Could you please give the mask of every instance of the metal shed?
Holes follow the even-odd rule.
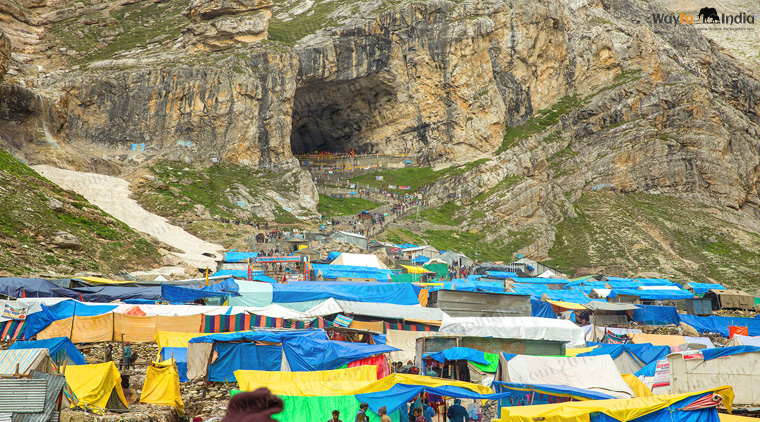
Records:
[[[499,293],[445,290],[430,292],[428,300],[428,307],[439,308],[451,317],[508,317],[531,316],[531,308],[530,295],[511,293]]]

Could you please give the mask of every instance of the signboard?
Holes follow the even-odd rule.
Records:
[[[355,189],[356,187],[356,185],[354,184],[350,184],[349,188],[351,189]]]
[[[195,143],[191,141],[179,140],[178,139],[177,144],[178,146],[189,147],[194,147]]]
[[[665,359],[657,362],[653,383],[653,387],[666,386],[670,385],[670,371],[669,362]]]
[[[352,321],[352,318],[350,318],[344,315],[340,314],[335,317],[334,321],[333,321],[335,325],[337,325],[341,327],[348,328]]]
[[[700,359],[704,359],[703,354],[700,352],[693,352],[695,353],[684,354],[683,357],[684,360]]]
[[[388,189],[396,189],[396,185],[389,184],[388,187]]]
[[[288,274],[286,275],[285,276],[285,280],[286,282],[303,281],[303,275],[297,274]]]
[[[9,305],[5,303],[2,315],[3,318],[17,320],[26,320],[27,308],[16,308]]]
[[[145,144],[143,143],[139,144],[132,144],[131,147],[132,151],[142,152],[145,151]]]
[[[399,186],[399,189],[404,190],[408,190],[412,188],[409,186]]]
[[[303,257],[297,256],[276,256],[272,257],[258,257],[254,260],[259,263],[271,263],[292,262],[301,262],[303,259]]]
[[[376,176],[376,181],[382,181],[384,180],[384,176]]]

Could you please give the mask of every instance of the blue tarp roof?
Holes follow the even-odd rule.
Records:
[[[466,280],[469,281],[474,281],[478,280],[483,277],[485,276],[481,275],[467,275]]]
[[[566,279],[537,278],[525,277],[513,277],[514,283],[533,284],[567,284],[571,282]]]
[[[296,336],[288,338],[282,342],[283,351],[288,361],[291,371],[310,371],[331,370],[354,361],[379,354],[395,351],[399,351],[399,349],[383,344],[372,345],[363,343],[353,343],[320,339],[315,337]]]
[[[417,385],[397,384],[388,390],[378,392],[359,394],[356,395],[357,401],[366,402],[373,411],[377,411],[380,407],[386,406],[388,414],[392,414],[403,405],[410,402],[413,398],[419,395],[423,390],[427,393],[439,396],[446,397],[460,398],[478,400],[485,399],[498,400],[504,398],[510,397],[511,393],[503,393],[483,395],[464,388],[452,386],[430,387]]]
[[[622,353],[626,353],[631,356],[636,358],[645,365],[667,357],[671,350],[669,346],[654,346],[651,344],[608,344],[591,342],[587,342],[587,346],[599,346],[590,352],[579,354],[578,357],[609,355],[614,359],[618,358]]]
[[[760,347],[742,345],[744,346],[733,346],[717,348],[711,348],[700,350],[703,356],[705,361],[708,361],[717,358],[725,356],[729,356],[742,353],[753,353],[760,352]]]
[[[349,282],[294,282],[287,284],[273,284],[273,303],[285,303],[311,301],[312,300],[333,298],[337,300],[342,300],[358,302],[383,303],[402,305],[419,305],[418,296],[421,288],[411,283]]]
[[[639,308],[633,311],[633,321],[642,323],[645,325],[679,325],[680,319],[675,307],[665,306],[635,305]]]
[[[511,285],[511,288],[517,293],[528,294],[537,299],[540,299],[543,293],[550,291],[549,287],[547,285],[533,284],[520,284],[516,283]]]
[[[605,276],[609,281],[624,282],[633,282],[636,281],[632,278],[619,277],[611,276]]]
[[[326,261],[331,262],[338,258],[340,256],[341,252],[337,252],[333,251],[328,254],[326,258]]]
[[[587,296],[582,292],[570,290],[548,290],[542,293],[546,294],[550,300],[558,301],[562,301],[570,303],[584,304],[592,301],[594,301]]]
[[[212,276],[228,276],[236,278],[241,279],[247,280],[248,274],[248,270],[235,270],[223,269],[215,272]],[[277,281],[275,279],[265,275],[259,274],[254,274],[252,277],[252,281],[259,281],[271,283],[276,283]]]
[[[634,373],[634,375],[638,377],[641,376],[647,376],[649,377],[654,376],[655,373],[658,360],[655,360],[646,365],[639,370]],[[667,359],[661,359],[659,360],[663,360],[667,362]]]
[[[608,281],[604,283],[607,284],[612,288],[615,289],[638,289],[638,288],[643,285],[634,281]]]
[[[690,282],[689,285],[693,290],[695,294],[702,295],[710,290],[715,289],[724,290],[727,288],[720,284],[700,283]]]
[[[192,302],[198,299],[210,297],[240,296],[238,295],[239,288],[238,284],[234,282],[232,277],[219,283],[208,286],[204,286],[202,289],[193,287],[162,284],[161,289],[163,299],[175,303],[185,303]]]
[[[162,361],[174,358],[176,363],[179,374],[179,378],[180,382],[186,382],[189,380],[187,376],[187,347],[163,347],[161,350],[161,355]]]
[[[509,278],[516,278],[517,274],[513,272],[499,271],[488,271],[486,272],[489,277],[496,278],[506,279]]]
[[[622,289],[613,289],[608,298],[613,298],[620,294],[636,296],[645,300],[681,300],[693,298],[693,294],[687,291],[681,290],[644,290]]]
[[[285,339],[296,337],[304,337],[316,339],[321,339],[328,340],[326,333],[322,330],[302,330],[298,331],[252,331],[225,333],[218,333],[201,336],[190,339],[188,343],[205,343],[226,342],[259,341],[277,343],[281,342]]]
[[[484,352],[474,349],[466,347],[455,347],[432,353],[427,353],[423,354],[423,358],[429,358],[442,363],[446,361],[465,360],[484,365],[488,365],[491,363],[486,360]]]
[[[679,314],[680,321],[691,326],[701,333],[717,333],[725,337],[729,337],[729,326],[737,326],[748,327],[748,333],[751,337],[760,335],[760,319],[736,317],[710,316],[705,317],[683,314]]]
[[[75,365],[85,365],[86,361],[80,351],[74,345],[68,337],[57,337],[48,339],[33,341],[17,341],[9,347],[9,350],[20,349],[48,349],[51,357],[54,361],[58,361],[66,356],[70,362],[68,363]]]
[[[233,382],[236,378],[233,371],[242,370],[280,371],[282,363],[282,354],[283,348],[280,346],[266,345],[262,345],[250,343],[221,343],[215,346],[215,350],[218,355],[215,361],[208,366],[208,380],[219,382]]]
[[[557,317],[553,310],[552,306],[547,302],[542,301],[532,298],[531,299],[531,308],[532,306],[531,316],[538,317],[556,319]]]
[[[588,400],[598,400],[615,399],[614,396],[591,390],[560,385],[532,384],[513,383],[497,381],[493,381],[492,386],[496,392],[514,390],[524,391],[529,390],[538,393],[564,397],[568,396],[587,399]]]
[[[135,299],[158,300],[160,296],[160,286],[110,285],[101,285],[71,288],[67,287],[62,287],[52,282],[42,279],[18,278],[10,278],[0,278],[0,294],[11,297],[19,298],[23,296],[28,298],[41,297],[65,297],[73,299],[81,299],[88,302],[111,302],[116,300]]]
[[[38,297],[55,297],[59,296],[52,290],[59,287],[59,286],[45,279],[31,278],[4,277],[0,279],[0,294],[10,297],[17,298],[25,297],[29,298]]]
[[[389,280],[389,276],[393,274],[392,270],[369,267],[343,265],[313,264],[312,267],[316,274],[320,274],[324,278],[334,279],[341,278],[371,278],[381,282],[386,282]]]
[[[430,259],[430,258],[420,255],[419,255],[410,261],[413,263],[424,263],[429,261]]]
[[[258,257],[258,252],[231,252],[233,251],[225,253],[224,262],[235,262],[244,261],[250,258],[252,259]]]

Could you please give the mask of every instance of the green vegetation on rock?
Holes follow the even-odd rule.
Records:
[[[424,187],[435,182],[463,174],[488,161],[488,159],[481,159],[459,166],[454,166],[439,170],[434,170],[428,167],[413,167],[380,171],[352,178],[351,181],[358,184],[370,186],[378,188],[386,188],[390,185],[401,186],[410,186],[410,190],[404,190],[394,189],[393,191],[410,193],[414,193],[420,191]],[[376,180],[376,176],[382,176],[384,180]]]
[[[438,208],[430,209],[425,209],[420,211],[420,216],[424,219],[432,223],[442,225],[460,225],[465,219],[465,217],[461,215],[457,215],[461,208],[453,202],[446,202]]]
[[[498,154],[507,150],[516,144],[518,141],[539,133],[556,124],[562,116],[582,105],[584,101],[579,95],[568,96],[563,97],[548,109],[541,110],[537,112],[526,122],[521,125],[513,127],[507,127],[502,145],[494,154]]]
[[[317,209],[321,215],[329,217],[355,215],[364,210],[370,210],[380,206],[378,203],[361,198],[334,198],[327,195],[319,194],[319,203]]]

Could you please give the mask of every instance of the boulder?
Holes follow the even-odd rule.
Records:
[[[70,233],[63,231],[58,231],[54,236],[52,242],[56,247],[64,249],[72,249],[77,250],[82,249],[83,246],[77,237]]]

